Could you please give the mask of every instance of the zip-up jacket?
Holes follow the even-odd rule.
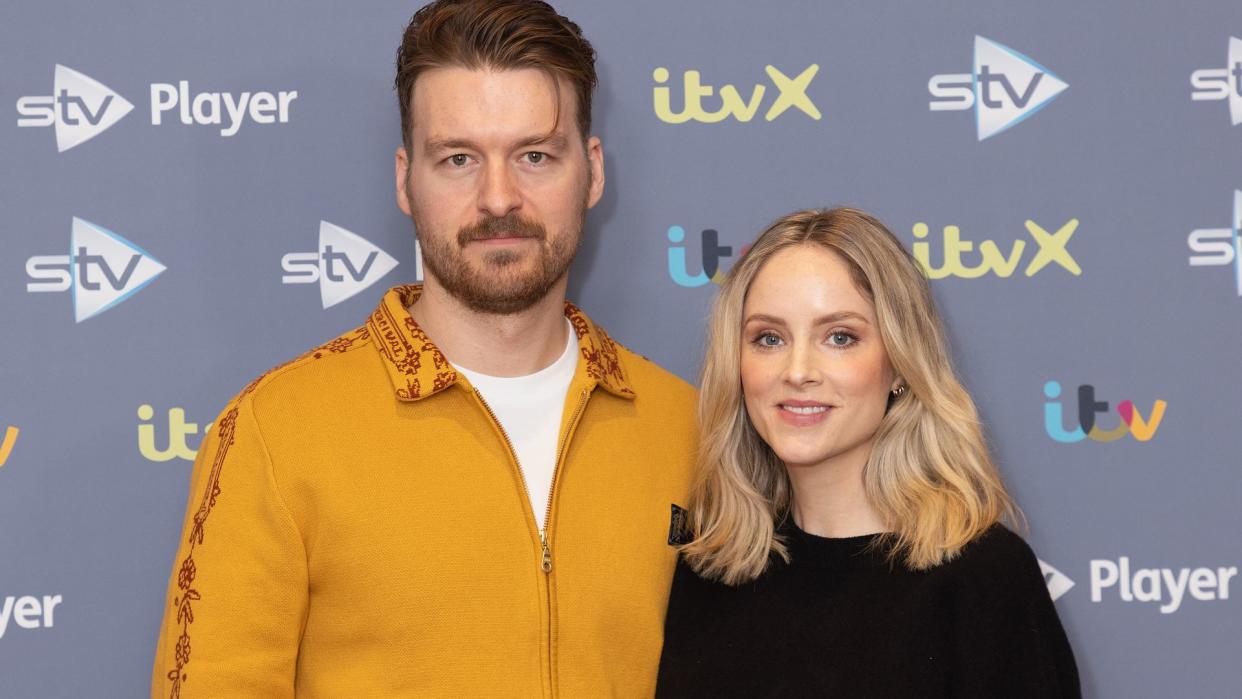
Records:
[[[689,489],[695,436],[691,386],[616,343],[572,304],[565,305],[581,351],[563,413],[545,531],[539,531],[512,446],[480,394],[455,370],[406,310],[422,292],[418,285],[392,288],[363,326],[262,375],[230,402],[203,441],[194,466],[183,534],[176,554],[154,663],[152,697],[649,697],[654,691],[667,597],[677,555],[669,543],[671,504],[684,504]]]

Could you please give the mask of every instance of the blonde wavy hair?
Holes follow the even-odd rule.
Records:
[[[698,406],[701,433],[697,476],[689,502],[691,541],[680,549],[701,576],[734,585],[755,579],[766,569],[773,553],[789,561],[788,551],[774,530],[788,513],[793,492],[783,463],[757,433],[745,409],[740,378],[743,306],[757,272],[779,251],[799,245],[820,245],[839,255],[849,265],[856,288],[874,304],[881,339],[891,365],[907,386],[905,394],[892,399],[879,427],[863,476],[865,495],[891,531],[883,539],[893,560],[920,571],[951,559],[966,545],[1002,518],[1016,520],[1022,516],[1007,493],[989,453],[973,401],[954,374],[943,329],[924,274],[893,234],[875,217],[850,207],[796,212],[774,222],[735,265],[722,283],[712,311]]]

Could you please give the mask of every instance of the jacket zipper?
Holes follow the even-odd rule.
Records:
[[[558,450],[545,516],[545,530],[543,534],[543,554],[541,567],[547,577],[546,593],[547,597],[548,621],[549,674],[553,698],[557,696],[556,673],[555,617],[553,605],[552,564],[553,564],[547,531],[552,521],[552,511],[555,500],[556,489],[568,444],[587,401],[589,390],[585,388],[581,390],[577,406],[566,426],[565,436]]]
[[[553,568],[553,560],[549,542],[548,530],[563,458],[567,449],[570,435],[574,430],[584,408],[589,392],[585,387],[580,393],[579,401],[567,426],[565,437],[558,450],[548,497],[544,525],[538,532],[541,545],[541,553],[540,568],[548,579],[546,586],[548,617],[548,638],[549,678],[553,685],[552,691],[555,696],[555,674],[552,666],[553,648],[552,600],[550,574]],[[473,392],[499,430],[514,462],[518,466],[519,480],[527,502],[531,501],[529,490],[524,474],[509,436],[492,409],[478,389],[474,387]]]

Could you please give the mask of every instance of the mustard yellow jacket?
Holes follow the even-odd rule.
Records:
[[[565,309],[578,337],[580,357],[567,399],[545,533],[538,530],[511,445],[486,404],[405,311],[422,292],[418,285],[392,288],[363,326],[261,376],[226,407],[198,452],[181,543],[175,559],[154,663],[152,697],[647,697],[653,693],[675,551],[667,544],[672,503],[684,504],[690,481],[694,432],[691,386],[614,342],[570,303]]]

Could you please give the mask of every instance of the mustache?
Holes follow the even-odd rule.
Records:
[[[457,235],[457,242],[463,247],[471,242],[499,238],[534,238],[541,241],[546,239],[546,229],[539,223],[523,219],[514,213],[510,213],[503,217],[488,216],[481,220],[460,229]]]

